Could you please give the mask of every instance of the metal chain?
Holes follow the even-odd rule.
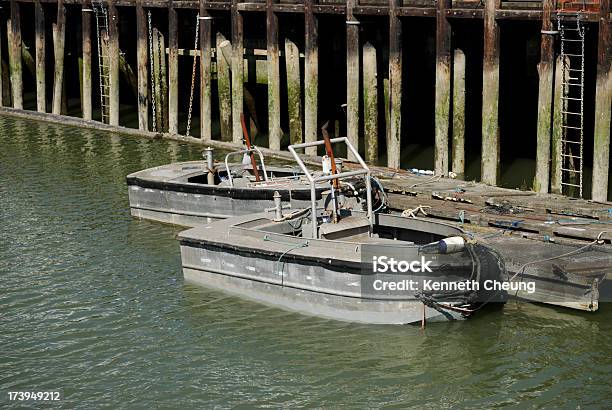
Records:
[[[151,88],[152,118],[152,131],[157,133],[156,118],[155,88],[154,68],[153,55],[152,32],[152,24],[151,11],[148,11],[148,26],[149,48],[150,65],[151,71],[150,75],[151,81]]]
[[[188,113],[187,123],[186,136],[190,135],[191,120],[192,116],[193,100],[195,84],[195,79],[197,60],[197,54],[196,50],[198,49],[200,20],[199,13],[196,17],[196,28],[195,35],[194,54],[192,70],[191,86]]]

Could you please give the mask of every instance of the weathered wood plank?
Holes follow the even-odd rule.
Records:
[[[34,2],[35,18],[35,51],[36,73],[35,75],[36,83],[37,111],[42,112],[46,112],[46,86],[45,69],[46,59],[45,52],[46,48],[45,39],[45,17],[42,4],[38,1]]]
[[[170,0],[168,8],[168,46],[169,50],[168,57],[168,77],[169,81],[168,92],[168,103],[169,107],[168,111],[169,115],[168,121],[169,125],[168,132],[171,134],[178,134],[178,80],[179,76],[178,71],[178,38],[177,17],[177,13],[173,6],[173,1]]]
[[[305,53],[304,92],[304,132],[305,142],[316,142],[318,133],[318,79],[319,65],[318,42],[318,19],[313,10],[314,0],[305,0],[304,5],[305,29]],[[304,151],[308,155],[317,155],[317,147],[309,147]]]
[[[446,16],[446,10],[451,7],[451,0],[438,0],[436,11],[436,77],[435,100],[435,141],[434,164],[434,172],[438,175],[447,175],[449,168],[449,136],[450,120],[451,88],[451,28]]]
[[[81,14],[82,18],[82,70],[81,74],[82,78],[82,96],[81,101],[82,115],[85,120],[92,120],[92,55],[91,32],[91,23],[92,13],[86,10],[90,8],[88,5],[83,5]]]
[[[561,157],[563,129],[562,128],[563,121],[561,97],[563,96],[565,86],[563,85],[564,79],[563,66],[564,62],[558,55],[555,65],[554,91],[553,112],[552,136],[551,151],[551,192],[557,194],[562,194],[562,188],[561,183],[562,173],[561,169],[562,165]],[[570,64],[566,60],[565,64]]]
[[[356,150],[360,151],[359,112],[359,91],[360,87],[359,74],[360,70],[359,63],[360,52],[359,51],[359,22],[353,13],[353,8],[356,6],[357,0],[347,0],[346,5],[346,79],[347,83],[346,88],[346,93],[347,137]],[[347,156],[349,160],[354,161],[356,160],[352,152],[348,151]]]
[[[401,148],[401,131],[402,85],[402,23],[398,15],[398,11],[400,4],[400,0],[390,0],[389,7],[389,31],[390,35],[389,46],[389,131],[387,143],[387,148],[388,158],[387,163],[390,168],[400,168]]]
[[[378,160],[378,95],[377,72],[377,50],[370,42],[366,42],[363,46],[363,101],[364,115],[363,117],[366,161],[372,164],[377,164]]]
[[[465,85],[466,69],[466,58],[464,52],[459,49],[454,50],[453,71],[453,95],[452,110],[453,114],[452,127],[452,170],[459,178],[463,178],[465,173],[465,113],[466,91]]]
[[[7,20],[7,33],[9,53],[9,61],[10,81],[12,93],[13,108],[19,109],[23,109],[23,90],[22,67],[22,56],[21,19],[19,3],[14,0],[10,1],[10,19]]]
[[[241,116],[243,112],[244,101],[243,94],[244,59],[243,55],[244,51],[243,38],[243,17],[238,8],[238,0],[232,0],[231,5],[231,21],[232,43],[232,58],[231,71],[232,79],[231,83],[232,91],[232,139],[234,143],[240,143],[243,139],[241,123]]]
[[[551,138],[552,112],[553,80],[554,50],[554,38],[551,34],[552,27],[551,15],[554,5],[553,0],[544,0],[542,4],[543,12],[540,61],[538,66],[539,78],[539,86],[538,109],[537,133],[536,171],[533,187],[536,192],[549,192]]]
[[[298,144],[303,142],[302,106],[300,63],[300,55],[298,47],[291,39],[285,37],[285,60],[287,84],[287,102],[289,121],[289,131],[291,144]]]
[[[606,201],[608,197],[608,189],[610,154],[610,135],[612,96],[612,31],[610,27],[610,0],[600,0],[598,50],[596,84],[594,142],[593,172],[592,183],[592,199],[599,201]]]
[[[144,9],[142,5],[142,0],[138,0],[136,7],[136,12],[137,58],[137,74],[138,78],[137,83],[138,92],[137,93],[138,115],[139,130],[149,130],[148,105],[148,69],[149,65],[148,58],[148,39],[147,22]]]
[[[266,0],[266,11],[267,31],[266,35],[267,49],[268,102],[268,123],[269,145],[270,149],[280,150],[282,134],[281,125],[280,77],[279,43],[278,32],[278,17],[273,8],[274,3],[273,0]]]
[[[500,0],[485,0],[484,31],[483,89],[482,112],[482,140],[481,181],[492,186],[497,184],[499,173],[500,149],[498,111],[499,97],[499,66],[500,50],[499,27],[495,17],[495,11],[500,7]]]
[[[108,56],[109,68],[109,125],[119,125],[120,96],[120,77],[119,56],[120,52],[119,45],[119,32],[118,28],[119,20],[119,14],[113,0],[109,0],[108,4],[109,38],[109,52]]]
[[[208,13],[204,6],[204,1],[200,0],[200,10],[199,14],[200,22],[200,137],[205,140],[212,140],[212,120],[211,75],[212,68],[211,49],[212,18]]]
[[[218,94],[220,118],[221,138],[224,141],[232,141],[232,102],[230,65],[231,63],[225,56],[226,53],[221,50],[228,49],[227,54],[231,56],[231,43],[225,38],[221,32],[217,32],[216,37],[216,52],[217,80],[217,90]]]

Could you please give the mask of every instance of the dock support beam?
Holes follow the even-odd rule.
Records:
[[[390,0],[389,7],[389,31],[390,35],[389,46],[389,123],[389,131],[387,143],[388,161],[388,167],[395,168],[400,168],[401,150],[401,128],[402,72],[402,23],[398,14],[400,4],[400,0]]]
[[[452,170],[459,178],[464,178],[465,174],[465,112],[466,90],[465,86],[466,66],[466,58],[464,52],[459,49],[454,50],[453,65],[453,92],[452,111],[453,115],[452,124]]]
[[[199,12],[200,24],[200,112],[200,138],[204,140],[212,140],[211,119],[212,121],[211,108],[212,105],[211,100],[211,44],[212,20],[204,6],[204,1],[200,0],[200,8]]]
[[[347,86],[346,90],[347,98],[346,104],[347,126],[347,138],[359,152],[359,87],[360,83],[359,78],[359,22],[353,13],[353,8],[357,5],[357,0],[347,0],[346,11],[346,51],[347,55],[346,64],[346,74]],[[347,154],[347,158],[352,161],[357,161],[350,150]]]
[[[280,150],[282,134],[281,123],[280,82],[279,48],[278,27],[278,16],[273,10],[274,0],[266,0],[266,11],[267,31],[266,35],[267,41],[267,59],[268,65],[267,70],[268,80],[268,122],[269,148],[275,150]]]
[[[57,15],[56,22],[53,27],[54,53],[55,64],[54,71],[54,83],[53,94],[52,113],[58,115],[62,113],[62,102],[64,75],[64,55],[65,33],[65,8],[63,0],[58,0],[57,7]]]
[[[612,31],[610,27],[610,0],[601,0],[600,4],[599,23],[598,55],[597,64],[595,110],[594,143],[592,190],[592,199],[596,201],[607,201],[608,193],[608,181],[610,154],[610,137],[612,94]]]
[[[81,101],[83,119],[92,120],[92,63],[91,26],[91,22],[92,12],[86,10],[88,7],[84,5],[82,7],[82,103]]]
[[[539,78],[538,114],[537,127],[537,141],[536,168],[535,179],[533,188],[536,192],[547,193],[549,189],[551,146],[552,100],[553,90],[554,39],[552,33],[553,28],[551,18],[553,6],[553,0],[543,0],[543,6],[541,44],[541,53],[540,62],[538,66]]]
[[[498,113],[499,87],[500,30],[494,14],[500,5],[500,0],[485,0],[484,21],[484,46],[483,79],[482,122],[482,142],[481,181],[490,185],[496,185],[498,180],[500,157],[500,147]]]
[[[110,95],[109,102],[109,125],[119,125],[119,106],[120,102],[119,83],[120,78],[119,75],[119,32],[118,28],[119,16],[118,12],[113,0],[109,0],[108,8],[109,16],[109,45],[108,49],[109,65],[109,91]]]
[[[20,22],[20,5],[14,0],[10,2],[10,18],[7,22],[7,31],[9,54],[9,63],[10,81],[12,93],[13,108],[19,109],[23,109],[23,91],[22,68],[22,44]]]
[[[139,0],[136,5],[137,46],[137,75],[138,79],[137,83],[138,117],[139,129],[145,131],[149,130],[148,119],[148,53],[147,22],[142,2],[142,0]]]
[[[550,189],[552,193],[558,194],[562,194],[562,173],[561,168],[562,164],[561,157],[562,149],[563,119],[561,99],[565,86],[563,85],[564,79],[563,66],[564,62],[562,61],[561,56],[558,56],[555,65],[554,90],[553,110],[551,156],[551,166]],[[570,64],[566,60],[565,64]]]
[[[168,130],[169,134],[174,135],[178,134],[178,42],[177,19],[177,13],[172,3],[172,0],[170,0],[168,8],[168,46],[169,50],[168,55],[168,77],[169,81],[168,92],[168,124],[169,122]]]
[[[451,28],[448,20],[446,16],[446,10],[451,7],[451,0],[438,0],[436,14],[436,74],[435,97],[435,141],[434,170],[436,175],[447,175],[449,168],[449,142],[451,79]]]
[[[316,142],[318,131],[317,127],[318,123],[318,19],[314,13],[313,6],[314,0],[305,0],[304,4],[305,28],[305,45],[304,102],[304,126],[305,142]],[[306,155],[317,155],[317,147],[307,147],[305,151]]]
[[[363,118],[364,126],[365,151],[366,161],[371,164],[377,164],[378,158],[378,95],[377,72],[377,50],[370,42],[366,42],[363,46],[363,110],[364,114]]]
[[[285,60],[287,84],[288,109],[290,144],[299,144],[303,142],[302,107],[300,72],[300,54],[298,46],[289,38],[285,38]]]
[[[46,93],[45,64],[46,60],[45,51],[45,17],[43,7],[39,0],[34,3],[35,13],[35,47],[36,87],[37,109],[38,112],[46,112]]]
[[[244,98],[243,100],[244,62],[243,29],[243,17],[238,8],[238,0],[231,0],[231,21],[232,43],[232,67],[231,71],[232,79],[231,83],[232,95],[232,139],[234,143],[240,144],[243,138],[241,124],[241,115],[243,111]]]
[[[226,57],[226,53],[223,52],[223,48],[231,48],[231,43],[225,38],[221,32],[217,32],[216,37],[216,51],[217,73],[217,85],[219,105],[220,119],[221,137],[223,141],[232,141],[232,110],[231,79],[230,68],[231,62]],[[227,55],[232,55],[228,51]]]

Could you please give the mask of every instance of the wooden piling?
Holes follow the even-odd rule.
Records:
[[[318,19],[313,11],[314,0],[305,0],[304,5],[305,27],[305,39],[304,102],[304,132],[305,142],[313,142],[317,141],[318,129],[318,67],[319,62],[318,53]],[[309,155],[317,155],[317,147],[308,147],[304,152]]]
[[[241,117],[243,110],[244,53],[243,38],[243,18],[238,8],[238,0],[231,0],[232,57],[231,71],[232,105],[232,139],[234,143],[241,143],[243,138],[242,134]]]
[[[199,12],[200,24],[200,117],[200,137],[205,140],[212,140],[212,131],[211,126],[212,118],[211,109],[212,105],[211,100],[211,71],[212,67],[211,52],[211,44],[212,20],[204,5],[204,0],[200,0],[199,4],[200,8]]]
[[[483,77],[482,124],[482,140],[481,181],[490,185],[496,185],[498,180],[500,157],[500,147],[498,113],[499,87],[499,64],[500,52],[499,27],[495,17],[496,10],[500,7],[500,0],[485,0],[484,21],[484,44]]]
[[[466,66],[466,58],[464,52],[459,49],[454,50],[453,69],[453,93],[452,110],[453,114],[452,127],[452,170],[458,177],[463,178],[465,174],[465,112],[466,90],[465,86]]]
[[[169,81],[168,88],[168,114],[169,116],[168,121],[169,125],[168,132],[173,135],[178,134],[178,41],[177,18],[177,13],[170,0],[168,10],[168,45],[169,49],[168,56],[168,77]]]
[[[160,92],[161,103],[160,107],[162,114],[162,128],[164,132],[168,132],[169,122],[168,90],[168,80],[167,71],[165,38],[162,32],[158,31],[159,53],[159,79],[160,83],[158,88]]]
[[[554,6],[553,0],[543,0],[543,6],[540,62],[538,66],[539,78],[539,86],[538,109],[537,132],[536,170],[533,187],[534,191],[545,193],[549,191],[551,144],[552,107],[553,85],[554,45],[554,38],[552,34],[553,27],[551,19],[552,10]]]
[[[52,113],[57,115],[61,114],[62,96],[62,92],[64,76],[64,55],[65,33],[65,8],[63,0],[58,0],[57,7],[57,15],[56,22],[53,26],[54,59],[55,60],[54,73],[54,81],[52,107]]]
[[[347,86],[346,90],[347,96],[346,104],[347,126],[347,138],[359,152],[359,87],[360,83],[359,78],[359,22],[352,12],[357,3],[357,0],[347,0],[346,5],[346,51],[347,55],[346,60],[346,74]],[[355,161],[356,159],[351,151],[347,151],[347,156],[349,160]]]
[[[278,28],[278,16],[273,10],[274,0],[266,0],[266,13],[267,31],[266,35],[267,45],[267,59],[268,65],[267,70],[268,80],[267,78],[268,104],[268,119],[269,149],[280,150],[282,134],[281,125],[280,77],[279,49]]]
[[[46,112],[46,91],[45,64],[46,60],[45,53],[45,17],[43,7],[39,0],[34,3],[35,15],[35,55],[36,75],[35,73],[36,83],[37,111],[40,112]]]
[[[119,32],[118,28],[119,20],[119,15],[113,0],[109,0],[108,4],[109,42],[109,52],[108,56],[109,72],[109,125],[119,125],[120,93],[119,86],[120,82],[119,71]]]
[[[390,35],[389,46],[389,131],[387,143],[387,151],[388,155],[387,165],[392,168],[400,168],[401,143],[401,122],[402,78],[402,23],[398,14],[400,4],[400,0],[390,0],[389,7],[389,31]]]
[[[12,105],[12,99],[10,87],[10,76],[9,72],[10,72],[8,64],[2,60],[1,64],[2,70],[2,95],[3,105],[10,106]]]
[[[564,94],[564,89],[567,87],[562,84],[566,81],[564,79],[563,60],[558,55],[555,65],[554,90],[553,111],[552,133],[551,156],[551,163],[550,192],[557,194],[562,194],[562,173],[561,169],[562,165],[561,155],[562,151],[563,121],[562,107],[563,107],[561,99]],[[565,64],[569,64],[569,61],[565,61]]]
[[[148,60],[148,39],[147,22],[142,2],[142,0],[138,0],[136,7],[137,45],[137,77],[138,75],[137,86],[138,90],[137,95],[138,112],[139,130],[149,130],[148,117],[148,69],[149,65]]]
[[[22,40],[21,48],[22,68],[24,64],[30,74],[35,78],[36,74],[36,68],[35,57],[30,53],[29,48],[26,43]]]
[[[232,63],[226,59],[222,50],[225,48],[231,49],[231,43],[225,38],[221,32],[217,32],[216,37],[216,54],[217,76],[217,89],[219,104],[220,119],[221,139],[224,141],[231,141],[233,137],[232,130],[232,102],[230,64]]]
[[[437,175],[444,175],[448,174],[449,166],[449,138],[450,116],[451,92],[451,28],[446,15],[446,10],[451,7],[451,0],[438,0],[436,8],[436,75],[435,98],[435,139],[434,170]]]
[[[300,70],[300,54],[299,49],[295,43],[290,39],[286,37],[285,42],[285,60],[287,84],[288,109],[290,141],[291,144],[299,144],[303,142],[302,109]]]
[[[2,47],[1,45],[2,41],[0,41],[0,108],[1,107],[5,105],[5,87],[6,83],[4,79],[5,74],[3,58],[2,57]],[[2,29],[0,25],[0,40],[2,39]]]
[[[363,91],[362,89],[364,114],[363,117],[366,161],[372,164],[377,164],[378,158],[378,97],[377,74],[377,50],[370,42],[366,42],[363,46]]]
[[[14,0],[10,1],[10,19],[7,20],[7,33],[9,52],[9,59],[10,81],[12,93],[13,108],[19,109],[23,109],[23,91],[22,68],[22,45],[20,19],[20,5]]]
[[[600,0],[598,48],[596,83],[595,112],[593,169],[592,186],[592,199],[598,201],[606,201],[608,197],[608,187],[610,152],[610,137],[612,94],[612,31],[610,27],[610,0]]]
[[[153,70],[152,81],[154,84],[154,91],[152,98],[155,103],[155,113],[154,111],[156,131],[163,132],[163,121],[162,94],[160,80],[160,54],[159,33],[155,26],[152,30],[152,43],[153,65]]]
[[[91,77],[92,73],[92,63],[91,26],[91,19],[92,13],[86,10],[90,7],[83,5],[82,8],[82,77],[82,100],[81,98],[82,115],[85,120],[92,120],[92,81]]]

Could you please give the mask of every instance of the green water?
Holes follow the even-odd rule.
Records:
[[[171,142],[123,137],[105,133],[0,117],[0,408],[8,404],[8,391],[62,390],[65,398],[55,405],[66,408],[131,407],[141,408],[327,406],[369,407],[383,405],[395,407],[522,407],[527,406],[606,407],[612,395],[612,305],[603,305],[598,313],[590,314],[512,302],[500,311],[489,311],[464,322],[431,324],[423,331],[413,326],[369,326],[334,322],[288,313],[183,283],[175,228],[130,218],[124,175],[137,170],[173,161],[200,158],[199,148]]]

